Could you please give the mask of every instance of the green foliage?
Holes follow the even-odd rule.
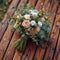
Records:
[[[5,13],[9,5],[8,4],[8,0],[0,0],[0,22],[2,20]]]
[[[44,31],[49,33],[51,31],[50,27],[49,22],[48,23],[44,23],[41,29],[44,30]]]

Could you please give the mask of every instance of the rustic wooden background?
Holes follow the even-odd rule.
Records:
[[[60,0],[56,1],[58,0],[24,0],[24,2],[21,0],[12,0],[8,10],[3,19],[1,23],[0,24],[0,60],[60,60]],[[31,5],[36,6],[34,7],[38,10],[42,8],[44,8],[46,12],[51,12],[51,16],[49,18],[51,21],[51,30],[50,37],[52,42],[50,46],[48,46],[45,48],[41,48],[41,46],[36,46],[36,44],[30,41],[28,43],[26,47],[24,52],[23,53],[19,51],[15,51],[17,50],[14,48],[14,43],[17,39],[21,38],[20,37],[19,33],[15,32],[11,32],[12,25],[11,27],[11,25],[7,25],[7,21],[8,23],[11,19],[8,17],[7,13],[8,14],[11,16],[14,14],[15,10],[16,9],[12,9],[12,7],[16,7],[21,9],[23,7],[22,4],[23,3],[26,2],[26,4],[33,4]]]

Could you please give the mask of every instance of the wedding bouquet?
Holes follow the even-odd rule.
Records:
[[[15,46],[18,50],[23,51],[24,51],[25,48],[27,43],[30,43],[28,42],[27,42],[30,37],[30,40],[36,43],[36,45],[39,45],[39,43],[42,47],[46,41],[47,42],[49,43],[50,41],[49,34],[51,29],[50,28],[50,21],[48,17],[50,15],[47,13],[45,13],[43,9],[39,10],[39,11],[32,7],[27,7],[27,5],[23,5],[25,6],[21,9],[18,9],[16,10],[14,15],[13,16],[12,18],[11,16],[11,22],[9,23],[13,24],[12,32],[13,31],[15,31],[19,32],[21,36],[20,39],[19,39],[15,42]]]

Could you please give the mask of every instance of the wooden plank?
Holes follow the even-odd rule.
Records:
[[[37,1],[38,0],[29,0],[29,3],[27,4],[34,6],[36,5]]]
[[[56,20],[56,22],[55,22],[57,27],[60,29],[60,20]],[[60,6],[59,4],[59,9],[57,15],[58,13],[57,18],[59,16],[60,18]]]
[[[58,4],[56,3],[54,3],[53,6],[50,6],[49,11],[52,11],[50,12],[51,14],[49,17],[49,18],[51,22],[51,30],[53,26],[53,25],[56,15],[58,7]]]
[[[2,23],[0,21],[0,32],[2,29]]]
[[[9,47],[7,49],[5,54],[3,60],[6,60],[7,59],[7,60],[11,60],[12,59],[15,52],[15,48],[14,48],[14,45],[13,45],[16,40],[19,38],[17,33],[14,33],[13,37],[12,38],[11,42],[10,42]],[[20,8],[19,6],[20,6],[20,4],[22,4],[23,2],[20,2],[20,4],[19,5],[18,8]],[[9,29],[11,29],[10,27]],[[11,31],[11,30],[8,30]],[[22,0],[21,0],[22,1]],[[26,0],[25,1],[26,1]],[[8,44],[7,45],[8,45]],[[5,47],[6,48],[6,47]],[[10,53],[9,53],[10,52]]]
[[[36,52],[36,53],[33,60],[42,60],[43,58],[43,54],[44,56],[45,49],[40,47],[41,46],[38,46]]]
[[[49,3],[49,0],[45,0],[45,2],[43,6],[43,8],[44,8],[45,12],[48,12],[47,9],[50,3]],[[49,3],[49,4],[48,4]],[[48,5],[47,5],[48,4]]]
[[[2,39],[0,43],[0,60],[2,60],[7,48],[10,42],[11,38],[13,34],[13,32],[11,32],[12,27],[13,26],[9,25]],[[15,2],[16,2],[16,1],[15,0]],[[19,1],[18,0],[18,2],[19,2]]]
[[[12,1],[13,0],[8,0],[8,3],[11,3]]]
[[[19,33],[15,32],[11,41],[8,48],[4,57],[3,60],[12,60],[14,55],[15,50],[14,46],[14,42],[18,39],[20,38],[20,37]]]
[[[28,44],[25,50],[21,60],[32,60],[35,52],[36,47],[35,43],[34,43],[30,41],[28,41]]]
[[[59,22],[56,21],[59,21],[60,17],[60,12],[59,14],[57,13],[55,22],[52,30],[51,35],[50,37],[52,42],[50,46],[48,47],[45,55],[44,60],[49,60],[47,59],[52,60],[53,55],[55,50],[56,45],[59,33],[59,26],[60,26]],[[60,11],[60,8],[57,10]],[[56,24],[59,24],[57,27]]]
[[[54,57],[54,59],[52,60],[60,60],[60,35],[59,33],[59,37],[56,50]]]
[[[20,60],[22,55],[22,52],[18,51],[16,51],[14,56],[13,60]]]
[[[6,48],[7,48],[11,38],[13,33],[11,31],[12,26],[9,26],[4,35],[1,42],[0,43],[0,60],[2,60],[4,54],[6,50]]]
[[[7,28],[7,23],[10,19],[10,17],[9,19],[7,13],[11,16],[12,16],[15,10],[16,9],[12,9],[12,8],[17,6],[19,2],[19,0],[13,0],[7,12],[4,17],[4,18],[1,23],[2,23],[0,29],[0,41],[4,33]]]
[[[37,10],[40,10],[43,6],[44,4],[44,0],[38,0],[36,7]]]

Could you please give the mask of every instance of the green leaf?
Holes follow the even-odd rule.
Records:
[[[45,31],[50,32],[51,31],[49,23],[44,23],[41,29]]]
[[[45,38],[45,34],[44,30],[40,30],[39,35],[41,39]]]
[[[11,29],[12,33],[13,32],[17,30],[14,28]]]
[[[43,47],[44,49],[44,41],[40,40],[42,41],[39,41],[39,42],[42,48]]]
[[[25,2],[23,9],[26,9],[27,8],[27,4]]]

